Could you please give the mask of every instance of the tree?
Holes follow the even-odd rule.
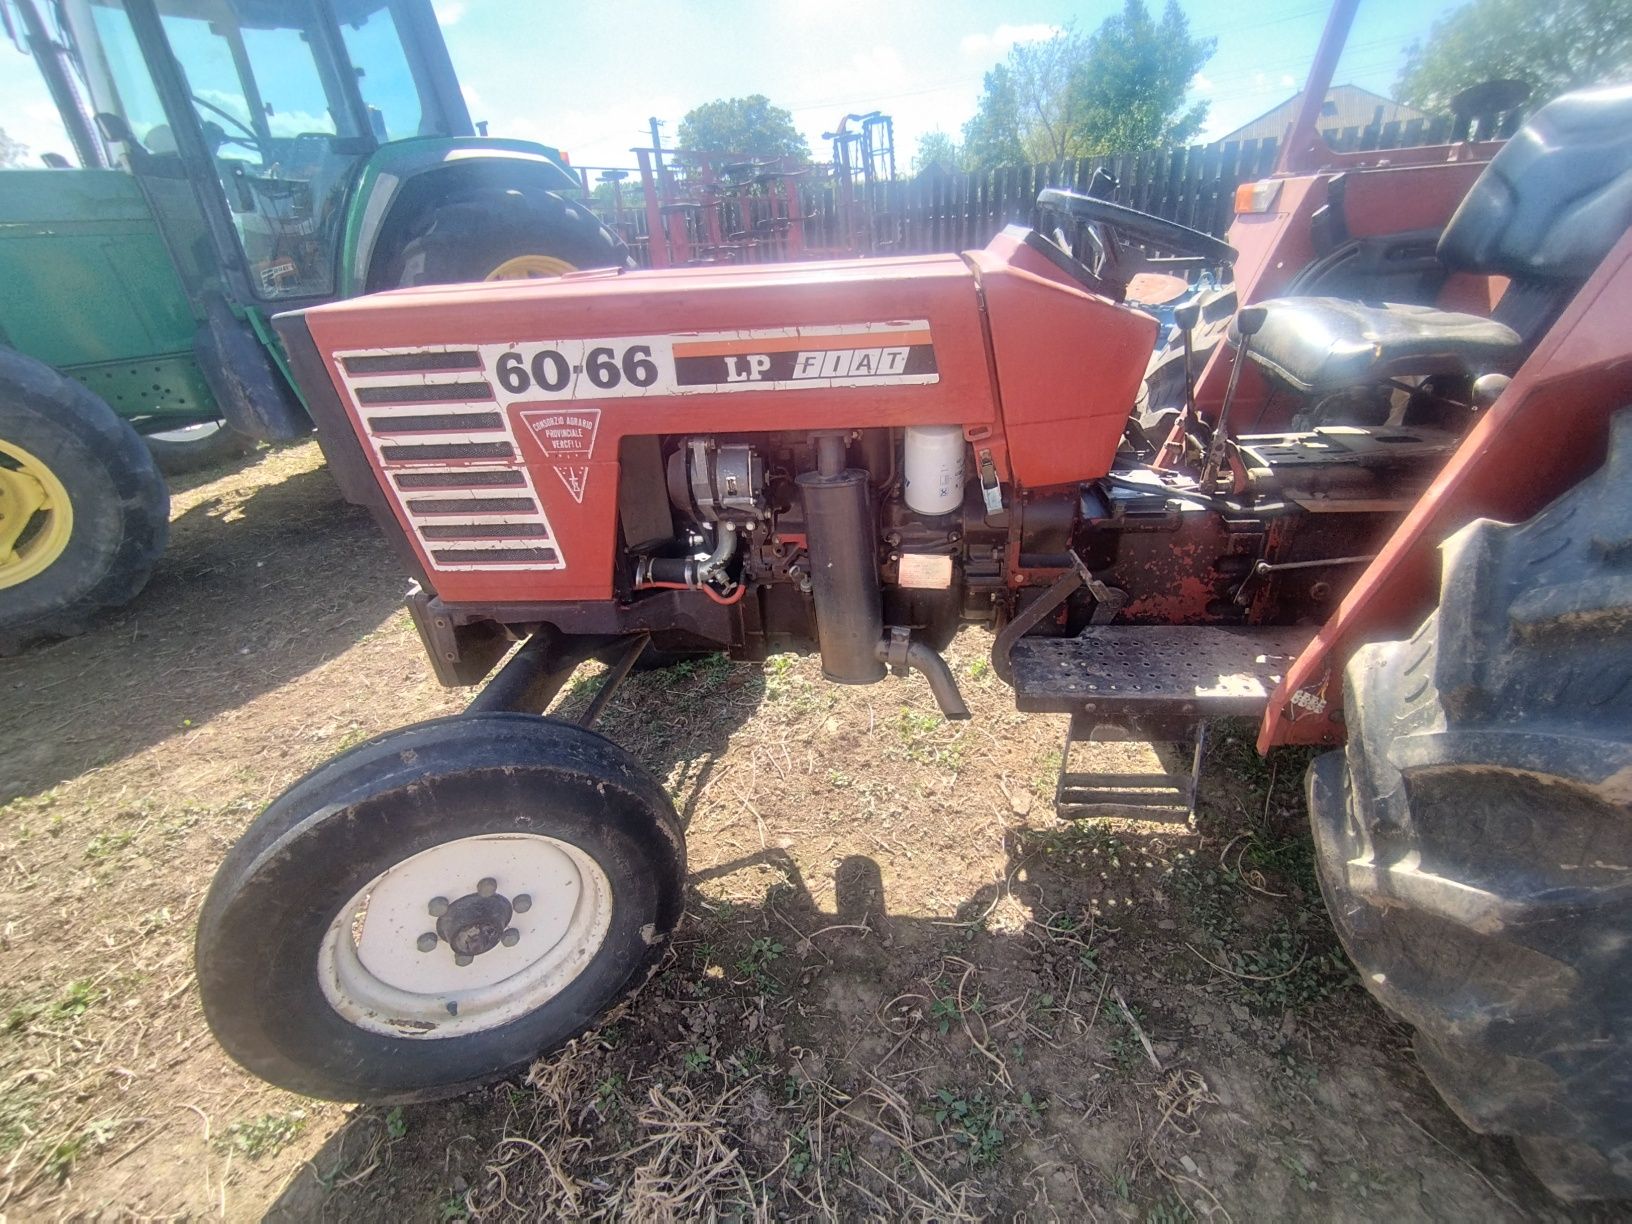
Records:
[[[965,126],[965,158],[972,168],[1131,151],[1185,142],[1197,135],[1206,119],[1207,102],[1185,106],[1190,82],[1214,51],[1215,39],[1191,37],[1187,19],[1174,0],[1168,0],[1158,23],[1141,0],[1125,0],[1123,11],[1108,18],[1087,38],[1068,29],[1047,40],[1014,46],[1006,60],[986,74],[976,116]]]
[[[809,159],[810,151],[806,140],[798,131],[788,110],[773,106],[765,95],[756,94],[747,97],[717,100],[692,109],[682,119],[678,132],[678,144],[681,149],[701,152],[742,154]]]
[[[1025,158],[1022,142],[1019,105],[1010,69],[1000,63],[984,75],[982,93],[976,113],[964,126],[964,158],[971,169],[982,170],[996,166],[1023,162]]]
[[[4,130],[0,128],[0,167],[17,167],[23,165],[27,157],[29,150],[27,145],[9,136]]]
[[[1620,0],[1474,0],[1434,23],[1426,40],[1411,43],[1394,91],[1401,101],[1430,112],[1445,112],[1452,97],[1463,88],[1485,81],[1506,78],[1523,80],[1532,86],[1531,108],[1565,92],[1588,85],[1632,79],[1632,5]]]
[[[1125,152],[1186,143],[1199,133],[1205,122],[1209,104],[1205,101],[1185,106],[1190,83],[1212,54],[1216,39],[1191,37],[1188,20],[1174,0],[1167,0],[1159,23],[1154,21],[1142,0],[1125,0],[1123,12],[1106,19],[1089,39],[1086,54],[1072,69],[1066,108],[1075,156]]]
[[[916,176],[931,171],[946,173],[956,172],[962,167],[963,158],[960,149],[951,136],[936,129],[924,135],[919,141],[912,163],[912,174]]]

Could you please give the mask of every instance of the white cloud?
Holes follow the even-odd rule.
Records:
[[[1197,92],[1205,94],[1214,92],[1216,88],[1215,82],[1203,73],[1198,72],[1191,81],[1190,87]]]
[[[439,23],[445,27],[457,24],[466,14],[468,7],[466,0],[438,0],[433,6],[435,15]]]
[[[1297,84],[1296,78],[1291,73],[1283,73],[1280,78],[1280,82],[1281,86],[1289,88]]]
[[[1253,73],[1253,87],[1255,92],[1260,92],[1266,89],[1268,85],[1268,79],[1265,73],[1260,70]]]
[[[1064,32],[1061,27],[1047,23],[1013,24],[1004,23],[988,34],[984,32],[965,35],[960,42],[960,48],[965,54],[976,55],[995,54],[1003,57],[1016,44],[1045,41]]]

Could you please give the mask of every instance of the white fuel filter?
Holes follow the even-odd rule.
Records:
[[[928,426],[908,426],[905,430],[903,466],[906,504],[914,512],[925,515],[942,515],[958,509],[962,505],[965,479],[965,458],[967,447],[961,425],[932,425]]]

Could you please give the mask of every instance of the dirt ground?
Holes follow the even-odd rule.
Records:
[[[311,1102],[265,1086],[230,1064],[204,1027],[192,973],[193,922],[217,862],[259,809],[308,768],[371,735],[461,706],[431,679],[405,614],[398,566],[365,516],[341,502],[313,446],[305,444],[177,491],[172,548],[143,597],[96,632],[0,664],[0,1218],[253,1217],[446,1221],[551,1216],[1220,1219],[1570,1219],[1610,1215],[1562,1210],[1528,1175],[1507,1143],[1470,1134],[1438,1101],[1412,1058],[1409,1034],[1370,1003],[1332,940],[1312,881],[1296,754],[1260,762],[1243,727],[1218,729],[1208,752],[1199,830],[1181,823],[1061,822],[1051,808],[1063,719],[1018,715],[985,660],[989,637],[966,630],[952,654],[975,720],[943,724],[920,681],[851,689],[823,685],[812,660],[781,656],[762,666],[711,662],[633,678],[601,724],[663,779],[689,827],[689,907],[664,970],[612,1019],[519,1079],[451,1102],[382,1111]],[[580,683],[560,699],[570,713],[590,695]]]

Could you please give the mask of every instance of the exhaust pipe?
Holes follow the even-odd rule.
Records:
[[[905,676],[909,670],[916,670],[924,675],[944,717],[949,720],[968,720],[971,716],[949,667],[940,654],[923,642],[911,640],[909,630],[898,626],[891,628],[889,637],[880,640],[875,647],[875,655],[880,662],[886,664],[899,676]]]
[[[887,670],[875,650],[885,634],[869,473],[845,467],[844,434],[817,434],[818,470],[797,475],[805,517],[812,592],[823,675],[827,680],[849,684],[873,683],[883,678]]]

